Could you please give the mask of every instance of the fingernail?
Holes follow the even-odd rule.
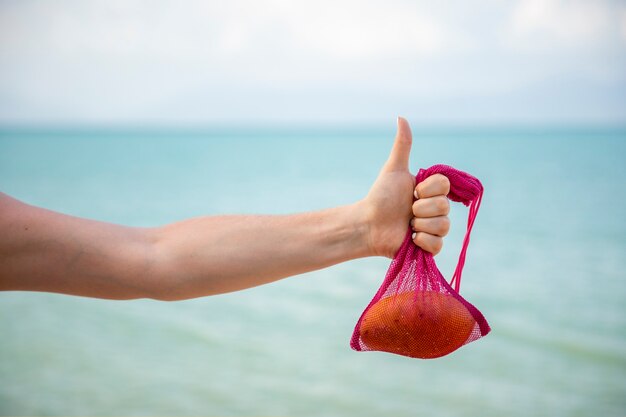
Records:
[[[416,232],[415,231],[412,235],[412,239],[415,240],[416,236]]]
[[[415,218],[412,218],[410,221],[410,226],[413,230],[414,228],[414,224]]]
[[[415,199],[419,199],[419,197],[416,189],[415,189],[413,194],[414,194]]]

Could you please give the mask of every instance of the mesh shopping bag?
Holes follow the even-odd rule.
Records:
[[[490,327],[480,311],[459,294],[462,270],[464,265],[471,232],[482,199],[483,187],[477,178],[447,165],[435,165],[427,169],[420,169],[416,177],[417,184],[436,173],[444,174],[450,181],[449,199],[469,206],[467,229],[457,265],[450,283],[446,281],[437,266],[432,254],[414,245],[410,226],[401,246],[393,259],[381,286],[357,322],[351,340],[351,347],[358,351],[383,351],[406,356],[425,359],[441,357],[489,333]]]

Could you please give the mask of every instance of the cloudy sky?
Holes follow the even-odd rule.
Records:
[[[244,123],[379,123],[400,114],[424,123],[626,123],[626,1],[531,0],[431,1],[318,0],[313,2],[278,0],[208,1],[82,0],[68,1],[0,0],[0,124],[178,124]]]

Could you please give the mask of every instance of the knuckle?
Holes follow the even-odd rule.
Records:
[[[436,255],[437,254],[442,250],[443,246],[443,239],[441,238],[436,238],[434,242],[433,243],[433,251],[432,253]]]
[[[436,201],[436,206],[438,213],[445,215],[447,215],[449,211],[450,205],[449,207],[449,202],[447,198],[443,196],[440,196]]]
[[[445,176],[444,175],[440,175],[439,178],[439,184],[444,195],[446,195],[449,193],[450,189],[450,183],[449,179]]]
[[[445,216],[440,219],[440,226],[439,224],[441,235],[443,236],[447,235],[450,229],[451,223],[449,217]]]

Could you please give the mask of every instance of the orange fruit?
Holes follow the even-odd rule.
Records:
[[[371,350],[383,351],[418,358],[436,358],[449,354],[463,345],[469,337],[476,323],[473,317],[464,305],[453,296],[435,291],[410,291],[382,298],[368,309],[361,322],[360,335],[362,342]]]

